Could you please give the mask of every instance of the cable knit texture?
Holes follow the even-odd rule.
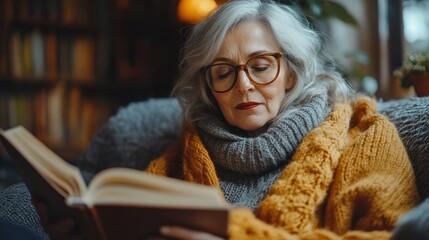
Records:
[[[300,142],[307,133],[321,123],[329,113],[330,109],[327,103],[327,92],[322,92],[306,103],[293,113],[286,115],[278,121],[270,125],[267,131],[256,137],[248,137],[246,132],[230,126],[223,119],[216,116],[197,124],[198,135],[202,137],[203,146],[200,142],[200,138],[195,138],[194,128],[187,130],[192,133],[185,133],[184,138],[187,146],[193,146],[184,148],[184,170],[187,180],[194,181],[193,179],[207,179],[200,177],[210,172],[207,170],[216,170],[220,181],[204,183],[208,184],[219,184],[225,195],[226,200],[236,206],[248,207],[255,209],[266,195],[271,186],[278,177],[284,167],[290,160]],[[175,174],[180,177],[180,172]]]
[[[278,177],[285,165],[289,163],[297,147],[305,135],[320,124],[330,112],[327,99],[328,97],[326,91],[321,93],[299,107],[296,111],[285,115],[267,128],[265,132],[257,136],[248,136],[247,132],[227,124],[223,118],[214,115],[209,119],[197,123],[197,130],[201,139],[209,154],[217,170],[218,176],[221,179],[220,184],[221,189],[225,192],[225,197],[227,201],[237,206],[249,207],[253,209],[257,207],[266,195],[271,186]]]
[[[429,173],[428,175],[429,166],[429,97],[411,97],[403,99],[384,102],[379,102],[378,106],[381,113],[386,115],[396,126],[409,155],[416,177],[416,181],[420,196],[423,199],[429,197]]]
[[[290,232],[297,233],[309,231],[317,227],[321,218],[315,210],[320,207],[327,194],[344,145],[347,138],[347,131],[351,112],[350,108],[338,106],[328,118],[328,119],[306,137],[305,141],[301,144],[293,158],[292,162],[287,166],[278,180],[273,186],[268,196],[257,210],[257,215],[266,222],[284,228]]]
[[[267,131],[256,137],[248,137],[246,132],[237,128],[233,128],[222,118],[213,114],[210,118],[197,123],[197,128],[204,144],[207,148],[213,161],[221,167],[236,172],[234,173],[257,174],[269,171],[290,160],[298,145],[306,134],[321,123],[326,117],[330,110],[327,104],[328,93],[324,92],[311,100],[292,113],[285,116],[267,129]]]
[[[332,112],[325,121],[306,136],[294,155],[290,164],[286,166],[264,200],[254,213],[249,209],[237,209],[232,211],[230,216],[229,235],[231,239],[390,239],[389,231],[393,229],[398,218],[417,204],[419,200],[415,185],[413,172],[404,147],[394,126],[385,117],[376,113],[374,101],[363,98],[356,101],[353,105],[345,104],[336,105]],[[185,128],[183,145],[176,145],[174,150],[182,149],[182,151],[169,151],[149,165],[147,171],[163,175],[172,174],[168,170],[171,164],[181,164],[183,168],[175,173],[179,177],[199,183],[220,187],[213,164],[194,128]]]

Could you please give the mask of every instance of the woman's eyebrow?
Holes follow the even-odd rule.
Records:
[[[259,50],[254,52],[253,52],[248,55],[247,58],[248,59],[261,54],[266,53],[271,51],[263,50]],[[230,59],[225,57],[218,57],[214,59],[213,62],[234,62]]]

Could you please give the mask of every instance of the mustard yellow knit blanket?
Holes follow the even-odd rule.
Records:
[[[405,149],[393,124],[386,118],[376,112],[374,100],[366,98],[360,98],[352,104],[337,104],[324,122],[305,137],[295,153],[291,162],[283,171],[260,206],[253,212],[248,209],[235,209],[230,213],[229,239],[390,239],[390,233],[399,217],[407,212],[419,202],[413,171]],[[151,163],[146,171],[156,174],[180,178],[193,182],[220,187],[214,166],[195,129],[186,127],[181,144],[176,145],[159,158]]]

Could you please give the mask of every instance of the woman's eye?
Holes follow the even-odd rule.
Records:
[[[256,58],[258,59],[254,59],[249,65],[250,67],[249,71],[250,70],[254,72],[262,72],[266,71],[272,67],[272,62],[265,58]]]
[[[230,71],[219,75],[218,78],[219,79],[225,79],[229,77],[232,73],[232,71]]]
[[[267,70],[267,69],[270,67],[266,65],[264,66],[254,66],[250,67],[252,68],[252,71],[262,72]]]
[[[215,79],[220,80],[226,79],[231,77],[234,73],[234,70],[231,68],[226,68],[222,69],[218,69],[218,71],[216,71],[215,78]]]

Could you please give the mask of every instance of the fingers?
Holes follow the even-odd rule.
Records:
[[[40,222],[45,232],[49,235],[51,239],[81,239],[81,236],[74,236],[71,234],[75,226],[75,222],[71,219],[68,218],[62,219],[54,223],[49,220],[49,216],[47,207],[44,203],[33,197],[31,201],[37,212],[40,218]]]
[[[41,202],[36,198],[32,197],[31,201],[33,206],[34,206],[36,211],[38,214],[40,218],[41,224],[44,228],[48,226],[48,214],[46,205],[42,202]]]
[[[160,233],[165,236],[170,237],[179,238],[177,239],[197,240],[220,240],[224,239],[209,233],[193,230],[191,230],[186,228],[174,226],[164,226],[160,228]]]
[[[73,220],[71,219],[64,219],[52,224],[47,225],[45,231],[49,234],[51,238],[55,239],[59,239],[62,238],[68,234],[73,231],[74,225],[75,225]]]

